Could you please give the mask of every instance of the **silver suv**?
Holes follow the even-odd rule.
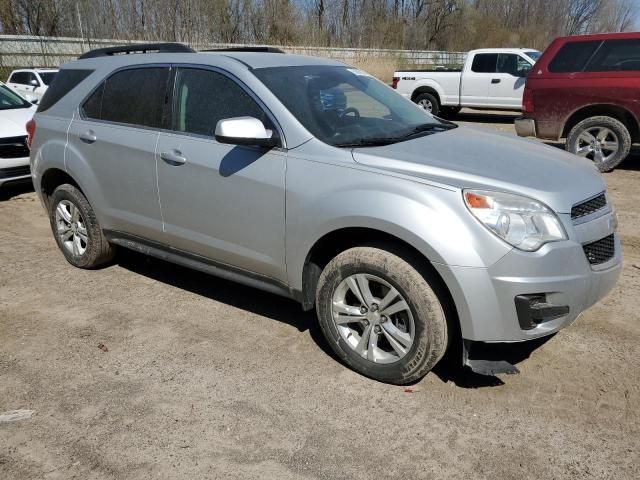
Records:
[[[457,125],[433,117],[366,73],[332,60],[263,51],[196,52],[175,43],[95,50],[64,66],[43,100],[29,129],[34,185],[48,213],[56,241],[69,263],[80,268],[93,268],[111,261],[116,247],[124,247],[298,300],[305,310],[315,308],[326,339],[339,358],[356,371],[381,381],[402,384],[418,380],[433,368],[451,346],[460,353],[466,364],[479,373],[514,372],[513,366],[473,355],[477,342],[519,342],[549,335],[568,325],[612,289],[620,273],[621,255],[615,216],[602,179],[590,161],[538,143]]]

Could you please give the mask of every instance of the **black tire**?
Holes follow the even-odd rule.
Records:
[[[49,199],[49,215],[51,227],[58,246],[68,262],[77,268],[90,269],[95,268],[108,262],[113,259],[115,251],[104,236],[93,209],[81,191],[71,184],[64,184],[57,187]],[[76,220],[67,221],[63,219],[61,214],[57,212],[59,207],[68,213],[72,204],[79,212]],[[70,227],[64,231],[73,233],[71,240],[64,240],[59,232],[59,223],[63,228]],[[74,242],[76,235],[85,237],[86,241],[79,240],[79,247],[77,251]],[[73,246],[68,246],[70,241]],[[71,228],[75,223],[75,227]]]
[[[435,116],[438,116],[440,112],[440,104],[437,98],[433,94],[429,93],[422,93],[414,98],[414,102]],[[429,111],[428,105],[431,105],[431,109]]]
[[[447,107],[443,106],[441,107],[440,108],[440,117],[445,118],[452,118],[456,116],[461,110],[461,107]]]
[[[587,148],[587,141],[580,137],[585,133],[589,135],[599,129],[607,129],[612,133],[606,136],[607,142],[595,146],[595,152],[591,146],[591,151],[585,156],[593,161],[601,172],[608,172],[612,170],[622,162],[628,155],[630,151],[632,142],[628,128],[620,121],[614,118],[606,116],[594,116],[581,121],[573,127],[567,137],[566,146],[566,150],[575,154],[580,154],[579,150],[582,148]],[[604,145],[614,141],[617,143],[617,150],[615,154],[611,154],[611,158],[606,158],[606,150],[603,149]],[[598,160],[598,147],[604,156],[604,160]]]
[[[316,293],[316,307],[320,326],[329,344],[338,357],[348,366],[359,373],[379,381],[401,385],[417,381],[428,373],[444,355],[448,345],[448,333],[446,317],[437,290],[436,281],[427,273],[420,273],[404,259],[388,250],[376,247],[356,247],[342,252],[329,262],[320,276]],[[404,355],[392,363],[375,363],[356,352],[343,337],[333,319],[334,295],[344,280],[355,274],[367,274],[380,278],[395,288],[407,303],[415,325],[413,342]],[[361,339],[366,335],[361,333]]]

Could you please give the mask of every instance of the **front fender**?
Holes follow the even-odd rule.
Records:
[[[301,290],[304,265],[308,254],[319,239],[336,230],[357,227],[380,231],[393,236],[411,245],[433,263],[474,267],[485,267],[494,263],[510,250],[508,246],[492,235],[473,218],[464,205],[460,190],[437,187],[374,171],[316,162],[294,158],[288,163],[287,176],[286,256],[289,284],[295,290]]]

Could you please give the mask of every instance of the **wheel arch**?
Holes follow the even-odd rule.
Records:
[[[442,105],[442,97],[441,92],[439,92],[437,88],[433,85],[425,84],[427,85],[422,85],[415,88],[411,96],[411,100],[415,102],[415,99],[420,95],[424,93],[428,93],[434,95],[438,101],[439,105]]]
[[[338,254],[350,248],[361,246],[378,246],[392,252],[407,261],[423,275],[434,282],[432,286],[442,301],[448,323],[452,334],[450,339],[460,334],[460,325],[456,306],[450,290],[445,281],[426,256],[422,252],[405,240],[381,230],[365,227],[348,227],[337,229],[327,233],[317,240],[307,254],[303,267],[301,301],[304,310],[314,309],[316,290],[319,278],[325,266]]]
[[[564,123],[560,138],[566,138],[573,127],[585,119],[595,116],[608,116],[616,119],[622,122],[629,130],[633,142],[640,140],[640,124],[634,114],[626,108],[618,105],[610,104],[592,104],[578,109],[571,113],[567,118]]]
[[[86,196],[82,188],[73,176],[61,169],[56,167],[51,167],[44,172],[41,177],[39,183],[39,188],[42,199],[47,209],[49,208],[49,199],[57,187],[63,184],[71,184],[79,190]]]

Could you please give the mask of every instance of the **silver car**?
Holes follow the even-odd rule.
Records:
[[[33,183],[48,213],[55,238],[67,261],[80,268],[95,268],[112,260],[116,247],[124,247],[298,300],[304,310],[314,309],[330,347],[351,369],[378,380],[398,384],[416,381],[431,370],[451,346],[461,351],[464,363],[479,373],[514,372],[513,365],[473,355],[477,343],[528,341],[559,331],[609,292],[619,276],[622,260],[615,215],[601,176],[589,161],[534,142],[453,124],[431,116],[365,72],[332,60],[278,53],[271,50],[196,52],[174,43],[96,50],[63,67],[41,103],[31,128]]]

